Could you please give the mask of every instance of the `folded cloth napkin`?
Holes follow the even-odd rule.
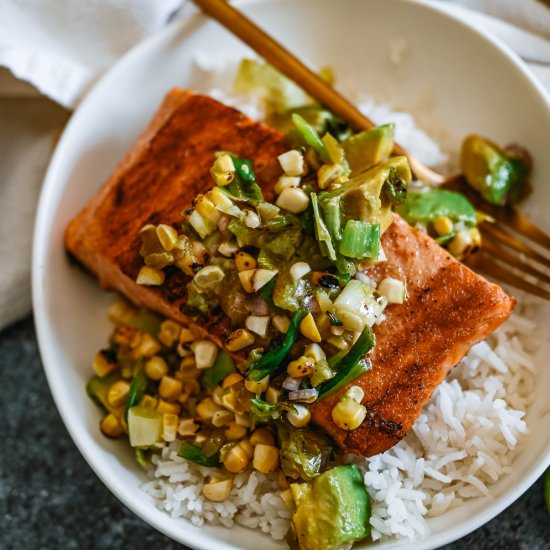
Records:
[[[30,311],[30,258],[33,218],[40,185],[53,146],[54,136],[70,112],[54,104],[55,102],[67,109],[73,109],[101,74],[132,46],[163,26],[175,16],[184,16],[193,9],[183,0],[95,0],[89,3],[78,0],[0,0],[0,67],[6,67],[19,80],[0,70],[0,145],[2,152],[0,163],[0,318],[0,330]],[[550,92],[550,10],[540,2],[531,0],[434,0],[436,5],[498,37],[525,59]]]

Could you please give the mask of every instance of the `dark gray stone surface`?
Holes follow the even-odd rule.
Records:
[[[51,397],[42,368],[37,348],[32,319],[29,318],[0,333],[0,549],[107,549],[130,548],[151,550],[161,548],[168,550],[182,547],[154,530],[124,507],[101,483],[80,455],[64,427]],[[466,538],[448,546],[445,550],[484,549],[510,549],[535,550],[550,549],[550,519],[545,510],[541,479],[523,497],[491,522]]]

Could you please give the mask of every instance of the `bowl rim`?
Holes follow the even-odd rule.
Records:
[[[133,57],[154,46],[176,31],[190,30],[203,25],[207,17],[200,13],[195,13],[177,19],[133,47],[98,79],[75,110],[63,132],[52,156],[42,186],[35,221],[32,255],[32,297],[35,323],[39,350],[49,387],[62,420],[77,448],[92,470],[115,497],[141,519],[163,534],[200,550],[228,550],[236,548],[223,540],[211,541],[179,529],[160,518],[151,516],[151,503],[146,499],[135,501],[130,500],[107,465],[95,461],[88,434],[82,434],[78,425],[64,405],[62,389],[57,380],[59,375],[52,369],[54,341],[48,322],[49,317],[45,290],[42,283],[46,262],[46,253],[49,240],[49,212],[56,198],[55,192],[59,186],[57,182],[56,173],[61,163],[67,137],[78,123],[78,113],[92,101],[95,89],[123,64],[131,62]],[[404,541],[418,550],[428,550],[449,543],[469,534],[495,517],[519,498],[540,476],[550,464],[550,449],[522,480],[490,504],[485,511],[472,520],[460,522],[440,533],[422,538]],[[538,93],[550,113],[550,95],[536,76],[513,50],[498,38],[484,32],[474,24],[457,15],[455,11],[429,0],[392,0],[397,4],[401,3],[414,4],[421,9],[436,13],[442,17],[451,20],[482,39],[510,62]],[[243,6],[273,3],[281,0],[234,0],[235,5]],[[403,541],[395,541],[400,547]]]

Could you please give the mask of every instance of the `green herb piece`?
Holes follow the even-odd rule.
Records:
[[[314,215],[315,227],[315,237],[319,244],[322,253],[332,261],[336,261],[336,252],[333,244],[331,235],[322,217],[319,209],[318,198],[315,193],[311,193],[310,196]]]
[[[370,368],[370,362],[362,358],[375,346],[375,336],[371,328],[366,326],[358,339],[346,355],[342,358],[338,364],[333,367],[337,372],[333,378],[318,387],[318,401],[335,392],[355,379]]]
[[[280,419],[283,413],[289,411],[295,411],[294,407],[285,403],[270,404],[263,400],[258,398],[251,398],[251,405],[249,411],[256,421],[269,422]]]
[[[147,469],[150,463],[150,462],[147,455],[148,451],[146,448],[139,447],[135,447],[135,456],[136,460],[140,465],[142,468]]]
[[[235,365],[234,361],[228,352],[224,350],[220,350],[217,355],[213,366],[205,370],[202,379],[206,386],[213,388],[218,384],[229,374],[236,371]]]
[[[140,361],[135,368],[134,376],[130,386],[128,397],[125,408],[124,415],[124,419],[128,422],[128,413],[131,408],[139,404],[143,397],[147,386],[147,380]]]
[[[344,256],[357,259],[365,259],[367,258],[374,259],[378,257],[380,246],[380,226],[377,224],[372,224],[368,222],[357,220],[348,220],[344,229],[342,239],[339,244],[339,252]]]
[[[248,376],[251,380],[256,381],[262,380],[265,376],[273,374],[283,362],[290,349],[297,339],[298,335],[298,330],[299,324],[307,312],[303,310],[298,310],[292,317],[287,333],[281,346],[267,353],[250,365],[250,369]]]
[[[407,199],[404,203],[396,208],[397,212],[412,225],[419,223],[427,224],[440,217],[448,217],[455,223],[461,221],[470,226],[476,226],[476,213],[473,207],[463,194],[441,189],[429,189],[425,191],[409,191]]]
[[[407,197],[407,182],[402,178],[398,176],[395,169],[390,169],[389,175],[384,182],[382,190],[388,197],[392,203],[397,205],[403,203]]]
[[[207,456],[200,447],[192,444],[183,444],[177,455],[185,459],[206,467],[218,467],[221,465],[218,458],[218,454],[211,456]]]
[[[302,139],[305,145],[308,145],[316,151],[323,162],[329,162],[330,158],[323,142],[316,131],[303,117],[296,113],[292,114],[292,120]]]

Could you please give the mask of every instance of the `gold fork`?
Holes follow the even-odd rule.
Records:
[[[489,215],[494,221],[480,224],[483,241],[482,249],[467,262],[477,270],[539,297],[550,300],[550,238],[522,214],[511,206],[497,207],[490,204],[468,186],[461,174],[445,176],[431,169],[396,143],[393,154],[407,156],[415,178],[428,185],[444,185],[464,193],[477,209]],[[205,13],[215,19],[277,69],[293,81],[319,103],[347,122],[356,130],[368,130],[376,125],[365,116],[349,101],[307,67],[297,58],[237,10],[224,0],[193,0]]]

